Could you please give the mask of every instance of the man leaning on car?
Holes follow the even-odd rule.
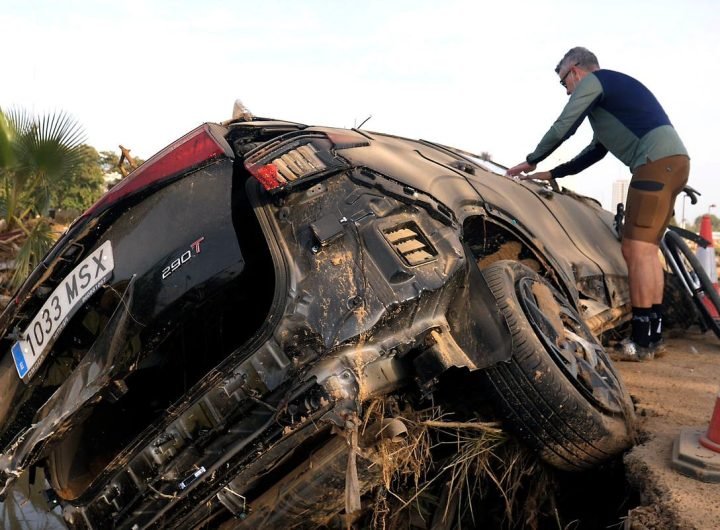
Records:
[[[631,336],[618,343],[610,356],[617,360],[651,360],[662,347],[662,302],[664,279],[658,245],[671,217],[675,198],[687,182],[689,173],[689,159],[687,151],[665,112],[653,94],[637,80],[623,73],[600,68],[596,56],[586,48],[576,46],[567,52],[555,69],[570,98],[558,118],[526,160],[506,171],[508,176],[545,180],[579,173],[601,159],[609,151],[629,167],[632,173],[626,204],[626,218],[623,231],[622,250],[627,266],[633,315]],[[574,133],[587,115],[594,132],[593,141],[573,159],[550,170],[528,174]]]

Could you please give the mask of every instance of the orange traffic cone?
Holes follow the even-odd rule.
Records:
[[[720,294],[720,289],[718,286],[718,279],[715,252],[713,240],[711,219],[709,214],[704,214],[701,220],[699,235],[711,243],[707,248],[698,247],[696,251],[696,256],[704,268],[716,291]],[[713,318],[720,318],[716,307],[706,297],[703,301],[708,310]]]
[[[673,446],[671,465],[678,472],[705,482],[711,482],[716,483],[720,482],[720,394],[717,394],[713,415],[707,430],[689,428],[681,431]]]
[[[704,447],[719,454],[720,454],[720,392],[717,396],[713,414],[706,434],[699,437],[699,443]]]

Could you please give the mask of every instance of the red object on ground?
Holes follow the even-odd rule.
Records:
[[[716,398],[714,410],[706,434],[699,437],[699,443],[706,448],[717,453],[720,453],[720,392]]]
[[[716,291],[720,294],[720,290],[718,283],[716,260],[713,239],[711,219],[709,213],[702,216],[699,235],[709,241],[710,245],[706,248],[698,247],[696,255],[702,264]],[[704,303],[713,318],[720,318],[716,307],[711,303],[709,299],[704,298]]]

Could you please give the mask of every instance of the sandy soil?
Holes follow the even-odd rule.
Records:
[[[679,337],[668,339],[668,353],[661,358],[641,363],[616,363],[636,405],[643,441],[625,456],[628,481],[640,492],[642,505],[629,513],[625,528],[634,530],[659,529],[689,529],[708,530],[720,528],[720,484],[705,483],[679,474],[670,467],[672,446],[682,429],[693,428],[705,431],[712,415],[720,385],[720,341],[710,332],[703,334],[692,330]],[[716,462],[720,465],[720,454]]]

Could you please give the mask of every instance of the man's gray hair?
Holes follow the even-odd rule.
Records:
[[[559,74],[562,69],[568,69],[573,66],[576,65],[588,71],[593,71],[600,68],[598,62],[597,57],[590,51],[586,48],[582,47],[574,47],[568,51],[556,67],[555,72]]]

